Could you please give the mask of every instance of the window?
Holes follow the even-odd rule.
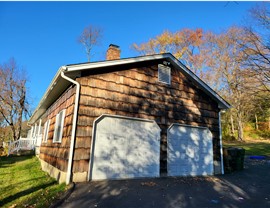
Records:
[[[49,129],[50,125],[50,120],[49,120],[45,122],[44,127],[43,138],[43,142],[47,142]]]
[[[54,132],[53,142],[61,143],[62,136],[64,123],[65,111],[66,110],[63,110],[59,112],[56,117]]]
[[[158,80],[163,83],[165,83],[169,85],[171,84],[171,68],[162,64],[158,64]]]

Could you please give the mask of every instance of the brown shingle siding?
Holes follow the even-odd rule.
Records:
[[[45,114],[45,118],[43,118],[44,122],[49,119],[51,119],[48,135],[47,143],[41,143],[40,152],[40,158],[62,171],[67,171],[67,164],[69,152],[71,134],[74,104],[74,100],[75,94],[74,86],[71,86],[49,107]],[[56,116],[60,111],[66,109],[63,131],[62,139],[61,143],[53,143],[54,128],[55,124]]]
[[[84,161],[90,157],[89,146],[92,135],[92,128],[94,120],[103,114],[107,114],[118,115],[155,120],[161,128],[161,163],[162,168],[166,168],[166,155],[167,141],[166,136],[168,127],[173,123],[179,123],[197,126],[203,126],[207,127],[212,131],[214,138],[214,150],[217,155],[219,151],[219,145],[218,106],[212,99],[194,85],[178,70],[172,68],[172,82],[170,86],[158,82],[157,67],[157,63],[152,66],[137,68],[132,68],[115,72],[111,72],[95,75],[93,74],[76,79],[81,85],[80,105],[79,109],[78,118],[77,135],[80,139],[76,141],[76,145],[79,149],[76,152],[76,158],[74,158],[76,164],[80,164],[80,157]],[[85,167],[73,167],[73,171],[78,170],[88,170],[88,163],[82,162]],[[82,147],[85,140],[87,147]]]

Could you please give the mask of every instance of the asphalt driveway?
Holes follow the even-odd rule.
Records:
[[[259,208],[270,207],[270,160],[254,160],[246,159],[244,170],[221,176],[205,177],[193,177],[165,178],[151,179],[107,181],[78,183],[71,195],[65,200],[61,207],[70,208],[89,208],[93,207],[110,208],[147,208],[156,207],[161,208],[204,207],[222,207],[226,208],[243,207],[254,207]]]

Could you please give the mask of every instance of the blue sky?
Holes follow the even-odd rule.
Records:
[[[131,44],[145,42],[150,38],[155,36],[161,33],[165,30],[175,31],[184,28],[202,28],[207,31],[208,30],[219,32],[229,27],[229,26],[242,24],[244,17],[249,9],[258,2],[238,2],[137,2],[0,2],[0,64],[6,62],[13,56],[18,64],[27,71],[29,79],[28,86],[31,98],[32,107],[35,108],[51,81],[59,67],[63,65],[77,63],[86,62],[87,58],[81,45],[77,44],[77,39],[84,27],[90,24],[103,28],[104,33],[101,45],[95,49],[95,56],[91,58],[93,61],[104,60],[106,51],[110,43],[121,46],[121,57],[124,58],[139,55],[130,49]]]

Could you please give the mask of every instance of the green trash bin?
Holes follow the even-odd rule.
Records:
[[[223,157],[225,173],[229,173],[233,171],[243,170],[244,168],[244,163],[245,149],[241,148],[231,147],[227,148],[224,148],[223,151],[224,154]]]
[[[245,149],[241,148],[235,148],[237,149],[236,152],[237,150],[236,165],[235,170],[243,170],[244,168],[244,163]]]

